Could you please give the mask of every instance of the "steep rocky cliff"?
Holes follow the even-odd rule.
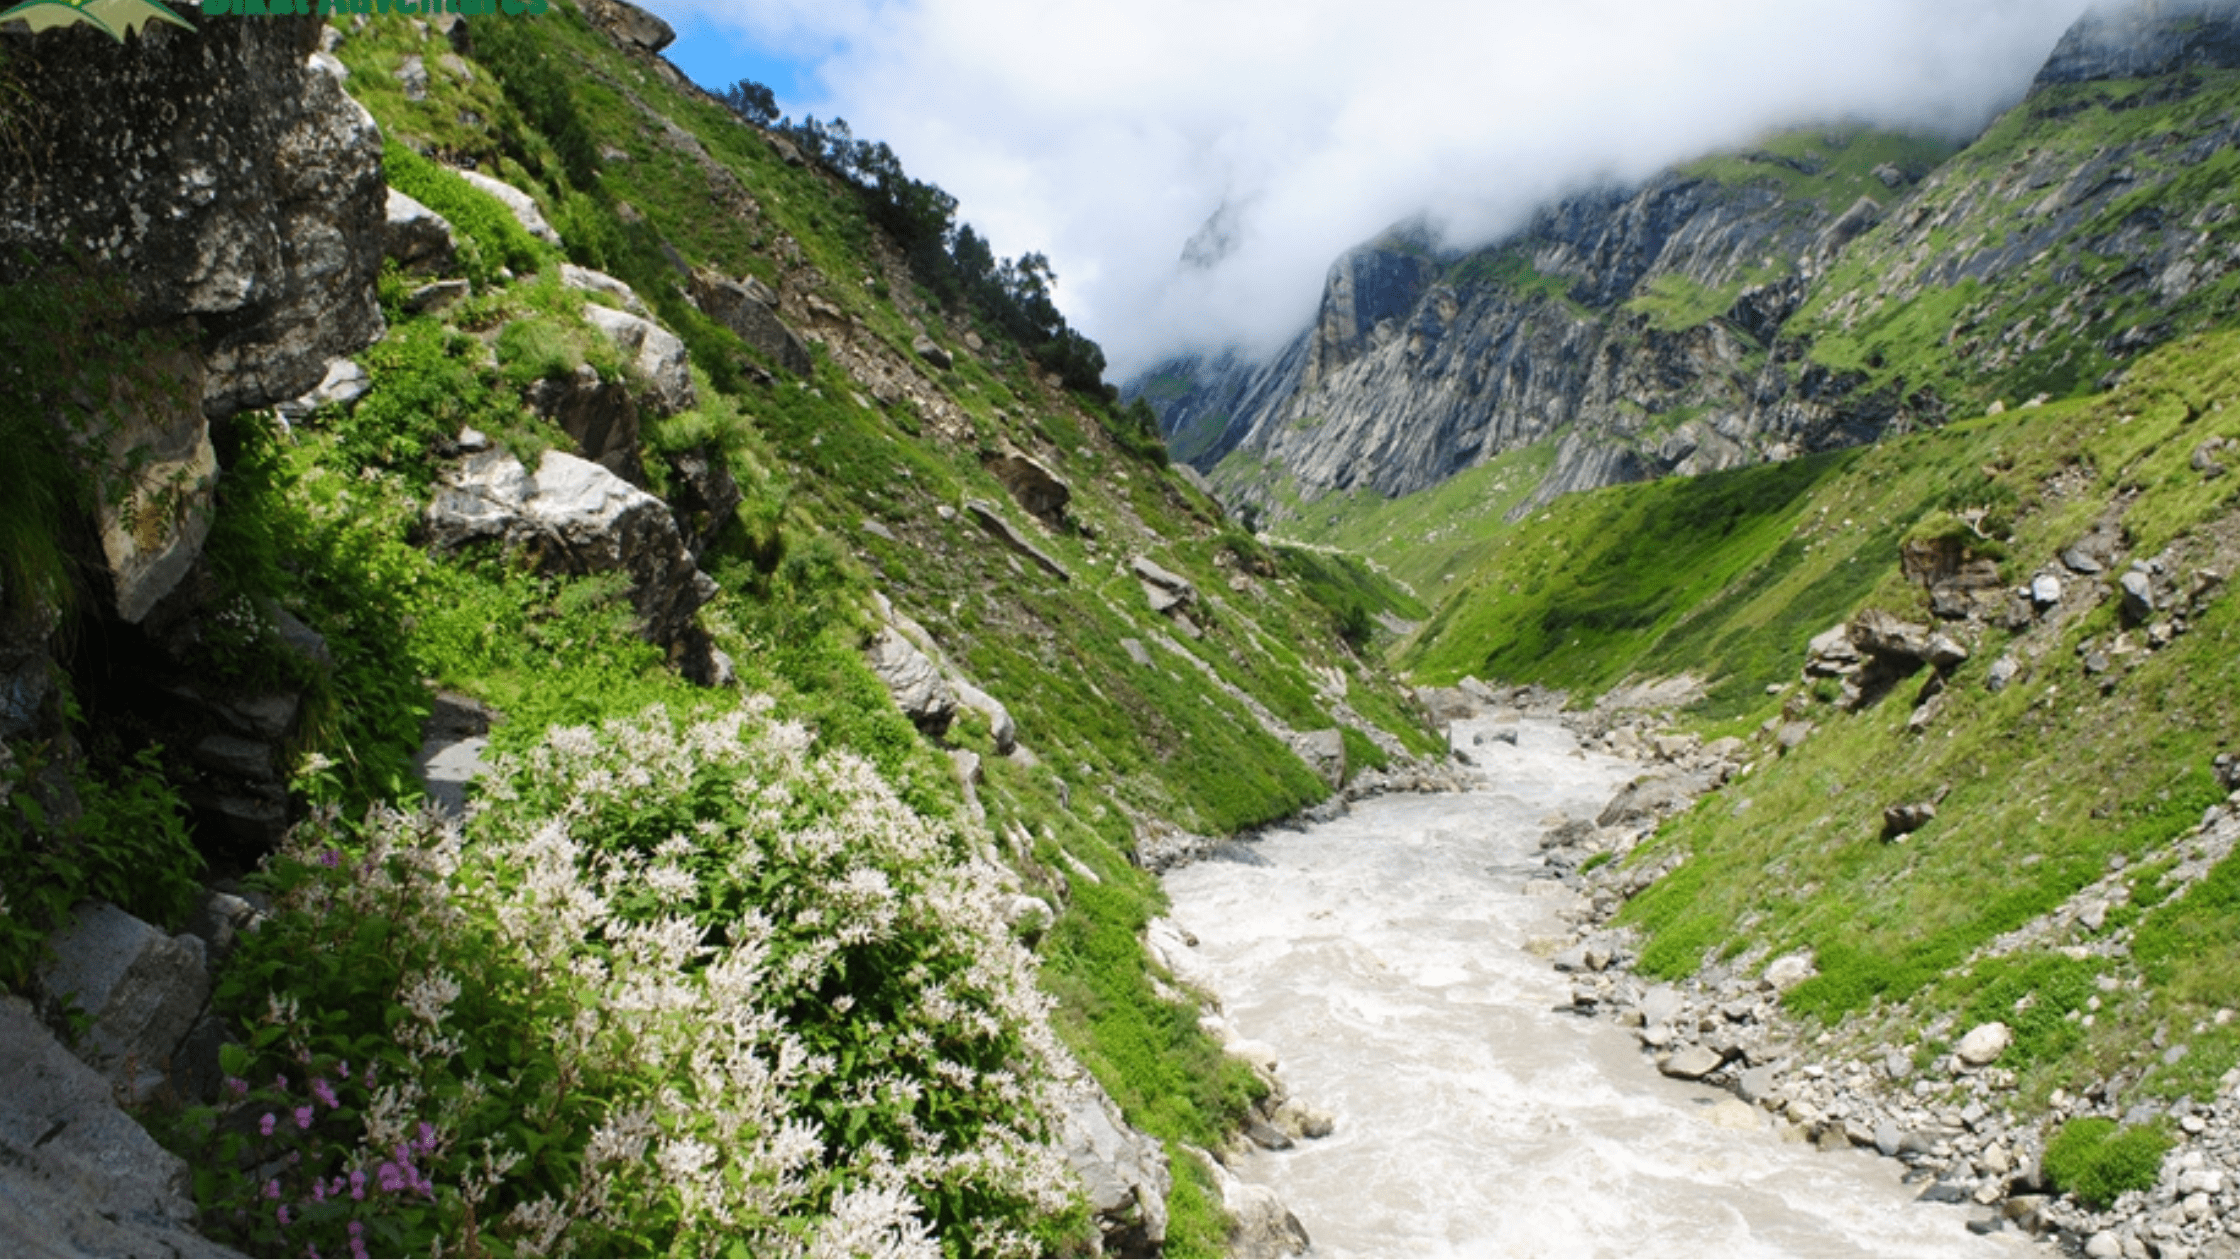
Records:
[[[1213,471],[1225,497],[1281,517],[1331,490],[1405,496],[1508,451],[1546,443],[1553,461],[1518,511],[1568,491],[1674,473],[1694,473],[1851,445],[2009,402],[2091,388],[2141,350],[2229,314],[2234,224],[2229,192],[2240,57],[2234,5],[2141,5],[2087,16],[2063,38],[2025,99],[1964,150],[1858,130],[1796,132],[1676,168],[1638,188],[1584,193],[1551,206],[1517,235],[1466,256],[1433,252],[1420,238],[1398,233],[1354,251],[1333,266],[1316,323],[1269,363],[1202,357],[1165,364],[1129,387],[1156,407],[1178,456]]]

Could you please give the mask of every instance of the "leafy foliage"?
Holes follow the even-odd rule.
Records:
[[[2044,1171],[2055,1185],[2097,1208],[2106,1209],[2125,1191],[2151,1189],[2159,1173],[2161,1161],[2174,1142],[2162,1124],[2119,1126],[2115,1120],[2099,1117],[2080,1117],[2067,1122],[2048,1145],[2043,1158]]]

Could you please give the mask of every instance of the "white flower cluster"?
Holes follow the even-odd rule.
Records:
[[[1031,1226],[1074,1202],[1072,1178],[1047,1141],[1061,1059],[1029,956],[1005,927],[1000,871],[974,855],[986,847],[910,809],[863,759],[844,753],[813,754],[809,731],[767,718],[768,702],[682,728],[660,710],[600,728],[557,728],[529,755],[501,763],[465,834],[436,815],[378,815],[349,879],[305,884],[301,907],[318,914],[382,915],[435,943],[473,933],[534,988],[558,1069],[530,1123],[580,1108],[560,1093],[595,1093],[598,1116],[571,1187],[517,1204],[496,1229],[514,1249],[559,1255],[608,1238],[653,1236],[668,1252],[845,1255],[938,1254],[944,1243],[981,1255],[1033,1252]],[[394,1037],[432,1070],[449,1061],[468,1032],[452,1026],[459,976],[433,969],[399,987]],[[496,1194],[515,1152],[486,1149],[475,1200]],[[409,1113],[424,1091],[393,1081],[384,1110]]]

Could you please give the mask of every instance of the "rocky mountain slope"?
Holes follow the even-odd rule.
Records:
[[[0,30],[1,366],[0,581],[0,978],[73,1046],[192,1165],[148,1167],[150,1238],[185,1227],[252,1252],[350,1249],[1150,1251],[1222,1247],[1233,1183],[1190,1156],[1281,1101],[1271,1081],[1225,1054],[1140,942],[1161,898],[1151,871],[1213,837],[1389,783],[1434,782],[1437,742],[1411,697],[1355,649],[1405,596],[1346,559],[1270,548],[1229,523],[1094,380],[1095,353],[1048,306],[1046,265],[982,258],[887,152],[825,130],[767,131],[688,83],[658,55],[668,28],[628,4],[588,0],[537,16],[198,17],[115,42],[94,29]],[[0,1142],[58,1185],[78,1176],[38,1114],[7,1115]],[[26,1249],[105,1249],[18,1213]]]
[[[1226,497],[1280,519],[1335,491],[1404,496],[1515,450],[1544,445],[1553,453],[1525,506],[1577,489],[1731,467],[1851,445],[2017,400],[2088,390],[2145,348],[2229,316],[2233,299],[2228,183],[2235,60],[2229,5],[2184,5],[2085,19],[2061,41],[2025,100],[1964,149],[1854,129],[1800,131],[1675,168],[1638,188],[1590,191],[1550,207],[1517,235],[1465,256],[1441,253],[1405,231],[1357,249],[1333,266],[1317,321],[1270,363],[1197,358],[1164,365],[1128,387],[1159,410],[1177,454],[1212,472]]]

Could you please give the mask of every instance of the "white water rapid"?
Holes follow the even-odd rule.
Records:
[[[1624,1028],[1558,1011],[1570,988],[1525,942],[1560,929],[1549,899],[1526,894],[1545,818],[1559,811],[1589,818],[1638,767],[1581,751],[1559,724],[1526,720],[1516,746],[1490,741],[1472,750],[1486,766],[1487,784],[1473,793],[1387,797],[1361,803],[1338,821],[1271,834],[1249,847],[1258,862],[1206,859],[1166,876],[1175,921],[1199,940],[1177,966],[1219,997],[1239,1034],[1274,1048],[1290,1095],[1337,1116],[1331,1136],[1240,1160],[1238,1175],[1273,1189],[1308,1229],[1317,1255],[1651,1255],[1666,1256],[2027,1255],[2036,1250],[2018,1235],[1971,1236],[1961,1208],[1916,1204],[1897,1163],[1859,1152],[1823,1153],[1776,1136],[1766,1115],[1720,1090],[1661,1078]]]

